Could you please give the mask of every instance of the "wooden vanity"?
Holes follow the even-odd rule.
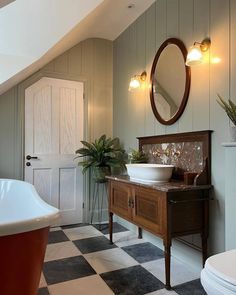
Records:
[[[201,233],[203,262],[204,263],[207,257],[207,245],[209,222],[209,192],[212,187],[209,181],[209,170],[205,167],[210,167],[209,142],[209,131],[203,131],[201,132],[196,132],[181,134],[179,138],[184,139],[188,142],[197,138],[193,136],[201,134],[197,141],[201,139],[202,147],[201,151],[202,155],[202,160],[207,159],[202,164],[203,170],[199,172],[195,178],[194,184],[190,185],[185,184],[181,178],[183,174],[183,170],[179,169],[176,175],[178,179],[171,179],[170,182],[162,184],[146,184],[137,182],[130,180],[129,176],[111,176],[107,177],[109,186],[109,218],[110,240],[112,244],[112,235],[113,213],[138,226],[139,230],[139,238],[142,238],[142,228],[163,239],[165,258],[166,289],[170,289],[170,267],[171,243],[173,238],[199,233]],[[167,136],[147,137],[140,140],[141,144],[140,148],[144,150],[143,146],[146,142],[155,144],[160,142],[173,144],[173,142],[180,143],[175,134],[173,138],[169,135]]]

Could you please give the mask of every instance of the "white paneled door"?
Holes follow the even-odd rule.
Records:
[[[82,145],[79,141],[83,140],[83,114],[84,110],[83,97],[83,83],[58,79],[46,78],[46,76],[25,90],[25,180],[33,184],[41,197],[50,204],[60,209],[61,213],[61,225],[78,223],[76,222],[82,222],[83,202],[83,179],[80,168],[78,168],[75,159],[75,150]]]

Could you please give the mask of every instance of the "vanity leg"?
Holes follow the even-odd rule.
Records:
[[[110,244],[113,244],[113,213],[111,212],[109,212],[109,232],[110,240]]]
[[[204,207],[203,222],[203,229],[201,234],[202,244],[202,256],[203,268],[206,260],[208,256],[208,245],[207,240],[208,242],[209,228],[209,201],[207,200],[208,201],[204,201]]]
[[[138,227],[138,239],[142,239],[142,228]]]
[[[206,238],[203,232],[201,236],[202,240],[202,259],[203,267],[204,267],[206,259],[207,259],[207,247],[208,249],[207,244],[207,236]]]
[[[168,291],[169,290],[171,289],[170,280],[170,271],[171,255],[171,243],[169,242],[165,242],[164,240],[164,245],[165,261],[165,272],[166,280],[165,287]]]

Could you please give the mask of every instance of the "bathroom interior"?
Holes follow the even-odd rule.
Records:
[[[0,280],[0,295],[75,295],[81,294],[174,295],[219,295],[236,294],[236,275],[234,267],[236,259],[236,222],[234,208],[236,208],[234,169],[236,162],[236,142],[235,123],[219,102],[221,96],[224,101],[236,102],[236,59],[234,55],[236,48],[236,0],[123,0],[59,1],[15,0],[0,2],[0,20],[6,32],[0,31],[3,43],[0,47],[0,172],[0,240],[1,260],[6,271]],[[117,138],[127,156],[133,150],[145,152],[148,164],[134,164],[142,168],[152,164],[171,168],[171,173],[164,182],[153,182],[145,169],[132,178],[130,170],[106,177],[106,182],[96,182],[90,170],[83,174],[76,151],[84,146],[80,141],[92,143],[103,135],[107,138]],[[201,56],[191,60],[189,54],[192,49],[197,49]],[[42,227],[48,229],[40,233],[40,238],[34,236]],[[176,95],[177,104],[171,99]],[[16,266],[18,258],[22,263]]]

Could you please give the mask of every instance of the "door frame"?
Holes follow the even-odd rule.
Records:
[[[20,137],[18,141],[19,145],[17,148],[21,151],[20,153],[21,155],[19,165],[20,168],[17,172],[19,179],[24,180],[24,171],[25,139],[25,90],[44,77],[79,82],[83,83],[84,87],[84,140],[89,140],[89,127],[88,120],[89,116],[88,111],[88,96],[90,85],[89,81],[83,76],[73,76],[68,74],[62,73],[52,73],[42,70],[31,76],[20,84],[17,89],[18,95],[17,108],[19,111],[17,116],[16,125],[18,129],[17,134],[20,134]],[[88,174],[85,174],[83,178],[83,222],[87,222],[89,217],[89,200],[90,186]]]

